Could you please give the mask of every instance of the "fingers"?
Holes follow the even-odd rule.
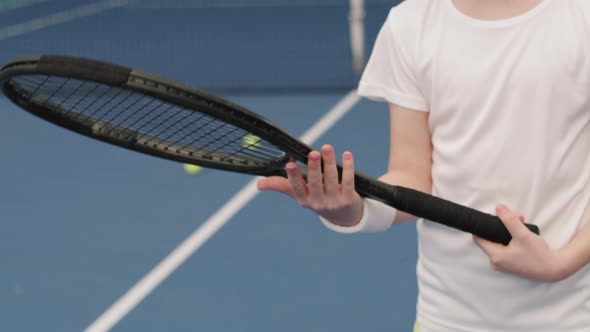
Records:
[[[305,181],[299,168],[295,162],[290,162],[285,167],[288,177],[288,182],[293,192],[295,199],[299,201],[303,201],[307,199],[308,194],[308,190],[307,185]]]
[[[286,164],[285,169],[288,178],[276,177],[270,177],[262,179],[257,184],[259,190],[268,190],[280,192],[288,195],[297,201],[301,206],[312,209],[318,213],[328,214],[335,211],[343,211],[350,208],[355,202],[355,195],[358,196],[355,191],[354,174],[354,165],[352,153],[346,151],[342,157],[342,175],[339,174],[337,158],[332,145],[324,145],[320,151],[313,151],[309,153],[307,167],[306,178],[304,178],[302,170],[294,160]]]
[[[309,199],[316,202],[321,200],[324,194],[323,179],[321,167],[321,154],[317,151],[313,151],[309,153],[308,160],[307,177],[307,181],[309,193]]]
[[[324,188],[325,194],[331,196],[339,193],[340,189],[339,177],[337,167],[337,163],[334,152],[332,146],[328,145],[324,145],[322,148],[323,169],[324,175],[323,174]]]
[[[513,238],[516,237],[521,237],[527,234],[528,230],[523,224],[524,218],[518,216],[512,212],[509,208],[502,204],[501,204],[496,207],[496,214],[504,224]]]
[[[289,182],[286,178],[278,176],[273,176],[271,177],[263,178],[257,182],[257,186],[258,190],[265,191],[274,191],[282,193],[288,195],[293,198],[297,197],[296,196]]]
[[[516,215],[504,205],[500,204],[496,208],[496,214],[508,230],[512,237],[523,236],[527,235],[528,231],[523,225],[524,221],[524,217],[521,215]],[[473,236],[475,242],[489,257],[498,257],[505,248],[505,246],[476,236]]]
[[[343,195],[350,199],[355,192],[355,187],[354,174],[355,176],[354,167],[354,162],[352,153],[347,151],[343,154],[343,158],[342,167],[343,168],[342,175],[341,190]]]

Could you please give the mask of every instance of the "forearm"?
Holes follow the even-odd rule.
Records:
[[[584,226],[572,240],[570,243],[560,250],[564,261],[563,276],[566,277],[575,273],[586,265],[590,263],[590,222]]]

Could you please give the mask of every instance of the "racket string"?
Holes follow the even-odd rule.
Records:
[[[230,164],[259,165],[285,160],[284,152],[263,140],[259,139],[252,140],[252,134],[236,126],[215,118],[205,113],[186,108],[134,91],[94,82],[44,75],[27,75],[13,79],[19,90],[25,93],[29,100],[36,99],[35,103],[43,106],[70,120],[91,127],[93,133],[109,139],[125,140],[128,144],[141,144],[163,152],[184,155],[190,158],[200,158],[206,160],[213,160]],[[210,108],[224,107],[223,105],[211,102]],[[196,96],[196,102],[209,102]]]
[[[118,91],[104,102],[103,104],[98,107],[90,114],[86,116],[86,119],[94,119],[94,116],[99,112],[107,105],[113,100],[119,96],[124,90],[119,89],[115,89],[118,90]],[[105,92],[105,96],[107,95]]]
[[[126,97],[119,101],[115,105],[115,106],[108,109],[107,110],[107,111],[97,118],[97,121],[101,122],[118,107],[124,103],[131,98],[132,95],[133,97],[133,92],[123,90],[121,91],[128,92],[129,92]]]
[[[165,103],[162,101],[158,100],[158,105],[149,112],[143,112],[143,113],[140,117],[130,124],[129,123],[128,128],[133,130],[134,126],[138,123],[140,122],[152,113],[159,109]],[[140,111],[133,113],[133,116],[138,115],[136,114]],[[131,117],[129,119],[133,117],[131,115]]]
[[[124,126],[125,121],[126,121],[135,114],[137,113],[137,111],[130,114],[126,115],[122,112],[121,113],[117,113],[114,118],[109,121],[112,122],[117,122],[115,121],[118,117],[122,116],[125,118],[117,124],[115,128],[113,125],[107,133],[106,131],[106,135],[110,135],[118,128],[123,128],[127,130],[131,130],[129,129],[131,128]],[[142,107],[138,109],[141,110],[145,108],[155,100],[153,99],[146,104]],[[139,102],[139,98],[137,101],[127,107],[127,109],[129,109]]]
[[[79,85],[68,94],[68,97],[65,98],[56,106],[61,109],[62,105],[67,102],[69,98],[75,94],[86,82],[82,81]]]
[[[152,110],[156,109],[160,106],[162,102],[154,98],[151,98],[148,102],[133,112],[127,112],[130,114],[125,115],[125,117],[120,121],[120,125],[125,127],[128,129],[132,128],[132,124],[126,125],[125,126],[126,122],[139,114],[147,114],[151,112]],[[152,108],[152,104],[156,104],[156,106]],[[149,108],[149,111],[144,111],[144,110]],[[134,122],[131,123],[135,123],[135,120]]]
[[[216,121],[210,118],[204,123],[195,129],[197,132],[204,128],[209,127],[213,127],[205,130],[209,130],[207,132],[201,133],[199,137],[188,142],[183,144],[182,147],[185,148],[191,146],[202,138],[207,137],[212,137],[216,130],[220,130],[223,124],[216,127],[209,126]],[[191,137],[193,133],[194,132],[190,132],[190,131],[174,141],[169,142],[168,147],[177,144],[181,142],[185,139]],[[202,120],[198,119],[194,122]]]
[[[37,92],[38,91],[42,88],[44,84],[48,81],[50,77],[48,76],[46,76],[42,83],[33,91],[29,97],[29,102],[32,99]]]
[[[197,151],[207,151],[206,148],[210,147],[216,143],[221,142],[219,147],[215,147],[215,150],[220,150],[232,144],[244,145],[244,138],[249,134],[237,127],[233,127],[227,131],[223,131],[223,127],[228,127],[228,123],[223,123],[220,126],[211,128],[209,131],[203,133],[201,130],[217,120],[209,117],[209,120],[199,127],[193,129],[183,136],[165,146],[164,149],[169,149],[173,146],[180,143],[187,138],[191,138],[195,132],[201,134],[181,146],[176,148],[176,150],[192,149],[189,154],[193,154]],[[247,155],[253,158],[256,157],[256,153],[254,153],[250,150],[259,150],[265,158],[271,158],[282,152],[277,149],[271,149],[267,148],[258,141],[245,147],[249,150],[243,148],[239,149],[227,154],[222,160],[231,159],[227,157],[233,156],[241,152],[248,152]],[[178,130],[178,134],[184,129],[206,117],[201,114],[198,118],[186,124]],[[159,144],[167,140],[175,134],[173,133],[160,140]],[[204,138],[208,141],[198,144],[199,148],[194,148],[195,144]],[[177,124],[174,123],[161,131],[166,131]],[[224,137],[228,138],[226,144],[219,140]],[[195,114],[191,111],[185,110],[189,116]],[[209,158],[213,155],[206,153],[204,157]],[[188,117],[183,117],[179,122]],[[239,134],[234,135],[235,131]],[[255,144],[256,148],[252,148]]]
[[[221,125],[211,128],[209,131],[203,132],[198,136],[184,144],[175,148],[178,153],[186,149],[189,155],[193,155],[197,152],[204,151],[203,157],[207,159],[211,159],[215,153],[233,144],[237,144],[244,145],[244,138],[249,134],[237,127],[232,128],[227,131],[222,131],[224,127],[228,127],[228,123],[221,123]],[[276,157],[277,153],[282,153],[277,149],[269,149],[262,145],[260,147],[252,148],[253,145],[258,145],[260,141],[246,146],[248,149],[243,148],[230,152],[219,158],[223,161],[232,159],[231,157],[243,151],[249,158],[256,158],[260,159],[260,155],[266,158],[271,158]],[[194,130],[190,131],[186,134],[175,141],[171,142],[163,148],[169,151],[171,147],[180,143],[187,138],[193,136],[195,132],[201,132],[201,130],[217,120],[210,118],[210,120]],[[153,145],[156,146],[164,142],[172,136],[170,134],[166,139],[160,139],[159,143]],[[192,121],[184,126],[186,128],[197,121]],[[198,148],[195,147],[200,140],[206,139],[205,142],[198,144]],[[258,155],[251,150],[259,150]],[[196,120],[203,119],[203,115]],[[225,142],[219,139],[226,138]],[[218,142],[219,146],[213,146]],[[243,157],[239,160],[243,163]]]
[[[48,97],[46,99],[42,104],[43,105],[47,105],[47,104],[49,101],[51,99],[64,87],[68,80],[67,79],[62,81],[64,82]]]
[[[190,112],[186,112],[186,114],[178,120],[175,122],[170,123],[166,128],[160,131],[160,133],[165,132],[177,125],[179,123],[186,119],[192,115],[194,115]],[[182,129],[183,129],[199,121],[206,116],[203,115],[193,120],[185,125]],[[173,137],[176,133],[177,135],[179,131],[171,131],[169,134],[162,138],[162,141],[166,141],[170,138]],[[206,123],[206,124],[196,128],[195,130],[199,130],[206,126],[209,123]],[[171,142],[168,147],[173,145],[178,142]],[[168,120],[164,121],[165,122]]]
[[[230,134],[225,135],[228,139],[229,142],[225,144],[226,146],[230,144],[234,144],[240,146],[240,148],[231,153],[227,154],[226,158],[231,156],[236,155],[241,152],[246,153],[252,156],[256,156],[258,154],[268,157],[276,156],[277,154],[282,152],[275,148],[268,146],[260,139],[256,138],[254,142],[251,142],[253,136],[251,133],[241,130],[236,134],[228,133]]]
[[[216,142],[220,142],[215,140],[210,140],[207,144],[201,147],[200,150],[207,150],[207,148]],[[223,151],[223,148],[235,142],[231,141],[228,141],[228,142],[219,147],[218,147],[213,151],[219,151],[219,150]],[[234,132],[243,129],[236,127],[230,131],[231,132],[227,134],[231,135]],[[206,153],[208,154],[204,154],[204,157],[209,158],[212,156],[211,153]]]
[[[94,84],[94,88],[88,91],[84,97],[79,99],[76,103],[70,110],[66,110],[66,115],[72,113],[72,110],[76,109],[83,101],[86,98],[95,92],[100,86],[99,84]],[[80,114],[84,113],[82,112],[78,113]],[[76,115],[77,117],[77,114]]]
[[[208,138],[208,142],[202,143],[206,145],[199,144],[199,150],[205,151],[209,147],[213,146],[215,151],[223,150],[227,147],[231,145],[241,146],[241,148],[232,150],[234,151],[226,154],[221,160],[230,160],[230,157],[236,155],[241,152],[248,152],[247,155],[253,158],[259,157],[261,155],[266,158],[271,158],[282,152],[276,149],[270,149],[261,143],[260,145],[261,139],[254,143],[248,143],[247,137],[252,135],[251,134],[238,127],[234,127],[228,131],[220,131],[222,127],[227,127],[225,122],[223,126],[219,127],[217,131],[211,133],[190,142],[186,146],[195,145],[200,138]],[[205,154],[204,157],[211,158],[211,154]],[[220,140],[223,136],[226,140]],[[215,146],[216,142],[220,146]]]
[[[116,119],[121,116],[123,116],[125,115],[125,111],[131,109],[141,101],[141,98],[137,98],[134,102],[126,106],[123,110],[119,112],[115,112],[115,114],[113,118],[109,120],[109,122],[116,123],[117,123]],[[121,123],[122,125],[122,122]]]
[[[149,131],[144,131],[143,130],[146,126],[150,125],[154,121],[163,115],[164,115],[175,106],[167,103],[168,107],[165,109],[159,114],[150,120],[145,123],[137,129],[137,132],[142,133],[138,138],[139,141],[141,139],[148,135]]]
[[[74,109],[70,110],[70,113],[75,113],[71,115],[75,120],[79,120],[82,115],[86,120],[91,119],[92,115],[86,115],[85,112],[90,109],[91,110],[97,102],[107,95],[113,88],[112,87],[108,87],[101,95],[95,97],[95,99],[91,102],[86,105],[83,109],[77,112],[73,112],[76,110]]]
[[[226,125],[226,123],[217,123],[217,127],[211,126],[208,125],[219,121],[217,121],[211,117],[208,122],[197,129],[198,130],[209,126],[211,128],[205,129],[207,130],[201,133],[200,133],[198,137],[187,143],[182,146],[185,147],[185,148],[189,146],[195,148],[195,144],[199,141],[204,138],[208,138],[212,140],[218,137],[215,134],[216,132]],[[204,146],[200,146],[200,147],[196,149],[196,152],[203,150]]]
[[[161,129],[159,133],[154,133],[155,137],[159,142],[159,143],[152,145],[155,147],[160,144],[164,142],[170,137],[175,134],[173,133],[175,132],[170,133],[167,137],[157,137],[159,134],[165,132],[166,129]],[[210,119],[210,121],[201,126],[194,129],[194,131],[198,131],[203,128],[207,126],[209,123],[213,121],[213,119]],[[156,124],[156,128],[160,127],[160,126],[165,123],[170,119],[166,119],[157,125]],[[165,128],[169,129],[169,127],[174,125],[174,123]],[[172,105],[169,109],[175,108],[174,107],[176,106]]]

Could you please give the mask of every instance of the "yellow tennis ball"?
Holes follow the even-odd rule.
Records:
[[[191,175],[195,175],[200,174],[203,168],[201,166],[188,164],[184,164],[184,169],[187,174]]]
[[[242,143],[242,147],[253,151],[257,150],[260,147],[261,143],[261,139],[255,135],[251,134],[247,134],[243,139]]]

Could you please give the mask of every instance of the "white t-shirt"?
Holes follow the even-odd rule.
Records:
[[[450,0],[407,0],[392,9],[379,35],[359,88],[360,95],[428,113],[433,146],[432,178],[434,195],[490,213],[500,202],[540,227],[543,238],[555,249],[566,245],[590,217],[590,152],[590,0],[545,0],[527,13],[508,19],[493,21],[481,21],[463,15]],[[417,312],[422,332],[450,332],[473,331],[507,332],[524,331],[547,332],[590,332],[590,264],[565,281],[553,283],[537,282],[494,270],[486,256],[469,235],[428,221],[419,220],[417,225],[419,237],[419,258],[417,266],[419,293]]]

